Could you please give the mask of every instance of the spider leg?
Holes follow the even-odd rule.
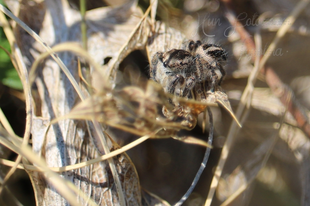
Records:
[[[179,95],[174,93],[176,92],[175,90],[177,85],[179,84],[183,85],[184,83],[184,77],[182,75],[176,74],[178,75],[172,76],[171,75],[172,79],[171,78],[167,86],[167,89],[168,87],[167,92],[168,92],[172,94]]]
[[[153,56],[150,66],[150,78],[155,81],[157,81],[156,76],[156,75],[158,68],[162,63],[163,54],[162,52],[158,52]]]
[[[205,92],[205,82],[202,83],[198,83],[194,85],[196,86],[193,88],[194,96],[195,96],[195,100],[200,101],[207,98],[206,97],[204,90]]]
[[[182,97],[184,97],[188,96],[190,92],[193,88],[195,85],[196,81],[196,77],[194,76],[190,76],[190,77],[186,79],[185,87],[183,91]]]
[[[215,71],[215,69],[211,69],[210,73],[211,71],[211,91],[214,92],[215,90],[216,84],[218,77],[218,76]]]
[[[198,82],[201,82],[203,79],[204,74],[204,70],[205,70],[203,62],[204,62],[200,55],[198,53],[195,57],[195,75],[197,76]]]
[[[219,69],[222,75],[218,83],[219,87],[220,86],[222,81],[226,74],[226,72],[221,65],[219,65]]]

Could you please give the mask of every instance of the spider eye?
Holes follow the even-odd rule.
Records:
[[[200,46],[202,43],[200,40],[197,40],[196,43],[196,47]]]
[[[228,57],[226,52],[224,50],[224,53],[222,54],[222,58],[225,62],[226,61]]]
[[[188,47],[190,52],[191,51],[195,48],[195,43],[192,39],[189,43]]]
[[[158,57],[158,59],[162,60],[163,58],[163,53],[161,52],[157,52],[156,54]]]
[[[203,50],[206,50],[211,47],[215,45],[209,44],[205,44],[202,46]]]
[[[221,61],[221,60],[226,61],[227,57],[227,54],[224,49],[219,46],[211,44],[207,44],[202,46],[205,53],[205,54],[218,60]]]
[[[226,61],[227,57],[227,55],[225,51],[221,49],[216,49],[218,50],[212,50],[207,52],[207,54],[214,58],[219,59],[217,60],[222,60]]]

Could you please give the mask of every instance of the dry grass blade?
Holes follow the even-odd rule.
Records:
[[[81,48],[81,46],[76,43],[72,42],[68,42],[64,43],[61,43],[57,45],[52,48],[47,52],[40,55],[33,63],[29,73],[30,84],[32,85],[36,77],[36,71],[39,64],[43,60],[51,55],[56,53],[57,52],[64,52],[69,51],[76,54],[81,57],[82,57],[92,66],[102,75],[102,78],[104,78],[104,74],[101,72],[100,65],[94,61],[91,57],[86,51]],[[73,79],[69,81],[73,84],[73,85],[78,83]],[[79,86],[78,89],[77,93],[83,94],[82,93],[81,89]],[[81,95],[80,97],[83,101],[85,99],[85,95]],[[64,73],[68,73],[70,71],[68,71]]]
[[[0,190],[0,194],[2,193],[2,189],[5,188],[8,181],[15,172],[18,167],[20,162],[21,162],[22,158],[21,154],[20,156],[19,154],[15,161],[12,167],[6,175],[4,179],[3,180]]]
[[[55,188],[66,198],[71,198],[66,200],[70,202],[76,203],[75,196],[72,196],[66,187],[70,187],[74,192],[83,198],[91,205],[96,206],[95,202],[86,195],[81,191],[76,188],[73,184],[60,178],[56,173],[54,174],[52,170],[46,166],[44,160],[38,158],[37,154],[34,154],[30,147],[26,145],[23,145],[23,143],[18,137],[7,134],[5,130],[1,129],[2,135],[7,135],[4,137],[0,135],[0,142],[7,147],[16,153],[20,156],[26,158],[33,163],[34,163],[38,166],[35,166],[24,164],[23,169],[28,169],[33,171],[37,171],[44,172],[47,179],[49,181],[54,185],[56,184]],[[12,168],[21,168],[17,161],[12,165]],[[3,161],[7,163],[9,162]]]
[[[26,118],[26,125],[22,145],[27,145],[30,137],[31,124],[32,108],[32,101],[30,91],[30,86],[28,76],[24,62],[19,58],[21,55],[20,51],[16,44],[16,40],[13,34],[13,32],[7,20],[2,12],[1,11],[0,17],[0,21],[4,27],[4,31],[7,37],[11,47],[12,53],[13,53],[15,58],[11,55],[10,54],[11,60],[18,73],[23,85],[26,103],[27,103],[26,108],[27,115]],[[4,179],[2,185],[5,189],[6,188],[5,184],[6,184],[17,168],[23,157],[19,154],[13,166],[7,174]],[[5,128],[6,128],[10,135],[16,137],[16,136],[10,125],[1,110],[1,121]],[[3,6],[1,5],[1,10]]]
[[[10,124],[4,114],[1,108],[0,109],[0,121],[2,125],[11,136],[15,136],[16,138],[20,138],[22,141],[22,139],[15,134]]]
[[[155,20],[156,22],[155,18],[157,13],[158,4],[158,0],[152,0],[150,4],[151,8],[151,25],[154,26],[155,24]]]
[[[74,78],[60,58],[56,55],[53,52],[49,46],[47,46],[46,42],[45,44],[41,37],[37,34],[31,29],[23,22],[8,10],[2,5],[0,3],[0,10],[12,19],[18,24],[33,37],[36,41],[40,43],[40,44],[45,50],[49,52],[52,57],[57,63],[61,68],[66,75],[70,80],[75,89],[81,98],[82,96],[83,98],[83,94],[80,89],[80,88],[74,79]]]
[[[237,125],[241,128],[242,126],[238,119],[234,113],[231,107],[230,103],[226,94],[220,91],[216,91],[215,93],[214,91],[214,95],[217,103],[224,107],[227,112],[229,112],[229,113],[234,120]]]
[[[104,155],[101,156],[88,161],[72,165],[70,165],[62,167],[49,167],[49,169],[55,172],[63,172],[77,169],[82,168],[89,165],[103,161],[121,154],[138,145],[150,138],[150,134],[145,136],[141,137],[127,145],[126,145],[119,149],[113,151],[108,154]],[[31,171],[44,172],[42,169],[33,165],[24,164],[22,165],[20,164],[16,166],[19,169],[26,169]],[[0,159],[0,163],[7,166],[13,167],[15,163],[8,160]]]
[[[184,142],[184,143],[197,145],[209,148],[214,148],[211,146],[213,145],[209,143],[194,137],[188,136],[184,137],[171,137],[174,139]]]
[[[18,70],[24,87],[24,91],[26,95],[27,119],[26,129],[24,137],[23,145],[27,145],[28,140],[29,140],[31,124],[31,119],[30,115],[32,115],[32,106],[30,90],[31,80],[29,80],[25,65],[19,61],[23,58],[16,58],[17,63],[14,64],[19,66]],[[30,34],[42,44],[47,50],[47,51],[51,52],[49,47],[44,44],[40,37],[34,32],[30,28],[11,13],[7,9],[0,5],[1,10],[13,19]],[[20,52],[15,43],[13,45],[14,40],[14,36],[11,31],[7,29],[7,35],[11,41],[11,46],[13,51],[16,55],[16,57],[21,56]],[[65,73],[67,73],[69,79],[74,80],[71,74],[59,58],[54,55],[55,54],[50,53],[60,65],[63,69]],[[14,172],[18,165],[21,160],[21,155],[17,152],[19,155],[15,163],[15,164],[5,178],[4,184]],[[78,204],[71,196],[67,194],[62,194],[66,197],[70,199],[67,200],[73,204]],[[89,199],[82,192],[78,192],[81,196],[85,198],[85,200]],[[3,18],[3,14],[1,12],[1,22],[7,21]],[[92,205],[96,205],[91,199],[87,201]],[[57,177],[55,182],[51,181],[51,182],[58,185]],[[75,81],[71,83],[76,86],[77,84]],[[82,94],[80,90],[77,90],[78,93]],[[59,189],[59,187],[55,187]],[[46,170],[43,171],[46,172]]]
[[[6,198],[11,199],[12,199],[14,204],[18,206],[23,206],[23,204],[14,196],[10,190],[9,191],[7,187],[3,188],[8,192],[8,196],[6,196]]]
[[[5,138],[1,136],[0,137],[0,142],[7,147],[16,153],[19,154],[19,157],[24,157],[26,158],[37,165],[38,166],[34,166],[25,164],[24,165],[23,167],[19,165],[17,161],[13,163],[12,168],[13,169],[20,168],[24,168],[36,171],[44,172],[46,176],[47,179],[51,177],[53,178],[49,179],[50,180],[52,184],[56,184],[60,186],[57,187],[55,186],[56,189],[60,190],[59,192],[64,195],[64,193],[66,193],[64,197],[69,198],[68,201],[73,203],[77,201],[71,197],[75,197],[76,196],[71,196],[68,192],[67,188],[64,188],[63,189],[64,185],[70,187],[75,193],[80,195],[82,197],[89,203],[94,206],[96,206],[96,204],[88,197],[81,191],[76,188],[73,184],[65,181],[55,174],[47,167],[43,160],[39,159],[38,161],[37,156],[37,155],[33,153],[29,147],[29,146],[24,145],[23,147],[23,142],[15,135],[12,136],[8,134],[6,134]],[[4,134],[7,132],[2,129],[2,134]],[[12,145],[7,139],[14,143]],[[10,173],[6,176],[5,181],[10,174]],[[1,185],[5,186],[4,184]],[[12,171],[11,169],[10,172]]]
[[[15,167],[13,166],[17,163],[15,162],[13,162],[5,159],[0,158],[0,164],[11,167]],[[25,169],[23,165],[21,164],[17,164],[17,167],[15,168],[20,169]],[[36,167],[31,165],[28,165],[32,168],[39,171],[40,170]]]
[[[37,165],[43,170],[44,170],[44,175],[45,175],[47,179],[59,192],[61,194],[73,205],[80,205],[76,200],[76,196],[71,192],[67,192],[71,190],[67,187],[68,183],[63,180],[63,179],[59,177],[59,175],[51,171],[46,165],[44,161],[40,158],[38,158],[36,154],[34,154],[29,146],[21,146],[21,144],[15,145],[8,141],[9,140],[5,139],[11,135],[7,134],[6,133],[2,128],[0,139],[1,143],[7,147],[11,148],[17,153],[23,156],[29,160],[30,161]],[[88,200],[90,204],[94,205],[95,206],[96,204],[90,200]],[[12,140],[14,140],[14,137],[11,137]],[[17,143],[15,139],[15,144]],[[2,136],[5,135],[6,137]]]

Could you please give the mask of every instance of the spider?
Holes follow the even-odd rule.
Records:
[[[214,92],[221,83],[226,73],[221,64],[223,62],[227,60],[227,55],[224,49],[218,45],[210,44],[202,44],[201,41],[196,41],[190,40],[183,45],[183,49],[175,49],[165,52],[157,52],[153,57],[150,68],[150,78],[155,81],[161,84],[166,92],[182,97],[192,98],[193,95],[191,91],[195,88],[201,88],[203,83],[205,88]],[[193,93],[198,93],[194,91]]]
[[[199,40],[195,42],[192,40],[190,40],[182,46],[194,56],[196,68],[196,75],[198,78],[198,82],[202,83],[206,81],[211,84],[211,89],[213,93],[217,85],[220,86],[223,79],[226,74],[225,70],[223,69],[222,65],[227,59],[227,54],[223,48],[217,45],[213,44],[202,44]]]
[[[190,91],[194,86],[196,80],[196,76],[192,74],[195,70],[195,66],[193,63],[193,57],[188,51],[182,50],[174,49],[164,53],[162,52],[157,52],[154,56],[151,63],[150,75],[151,79],[161,84],[165,91],[178,96],[185,97]]]

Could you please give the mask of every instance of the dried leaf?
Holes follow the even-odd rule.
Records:
[[[180,141],[181,141],[185,143],[191,144],[198,145],[206,147],[213,148],[212,145],[211,145],[204,141],[200,139],[190,136],[185,136],[187,137],[174,137],[172,138]]]
[[[218,103],[226,109],[238,125],[240,127],[242,127],[240,123],[234,114],[227,96],[224,92],[220,91],[215,91],[214,93],[212,92],[208,92],[207,97],[207,102],[213,103],[217,102]]]

